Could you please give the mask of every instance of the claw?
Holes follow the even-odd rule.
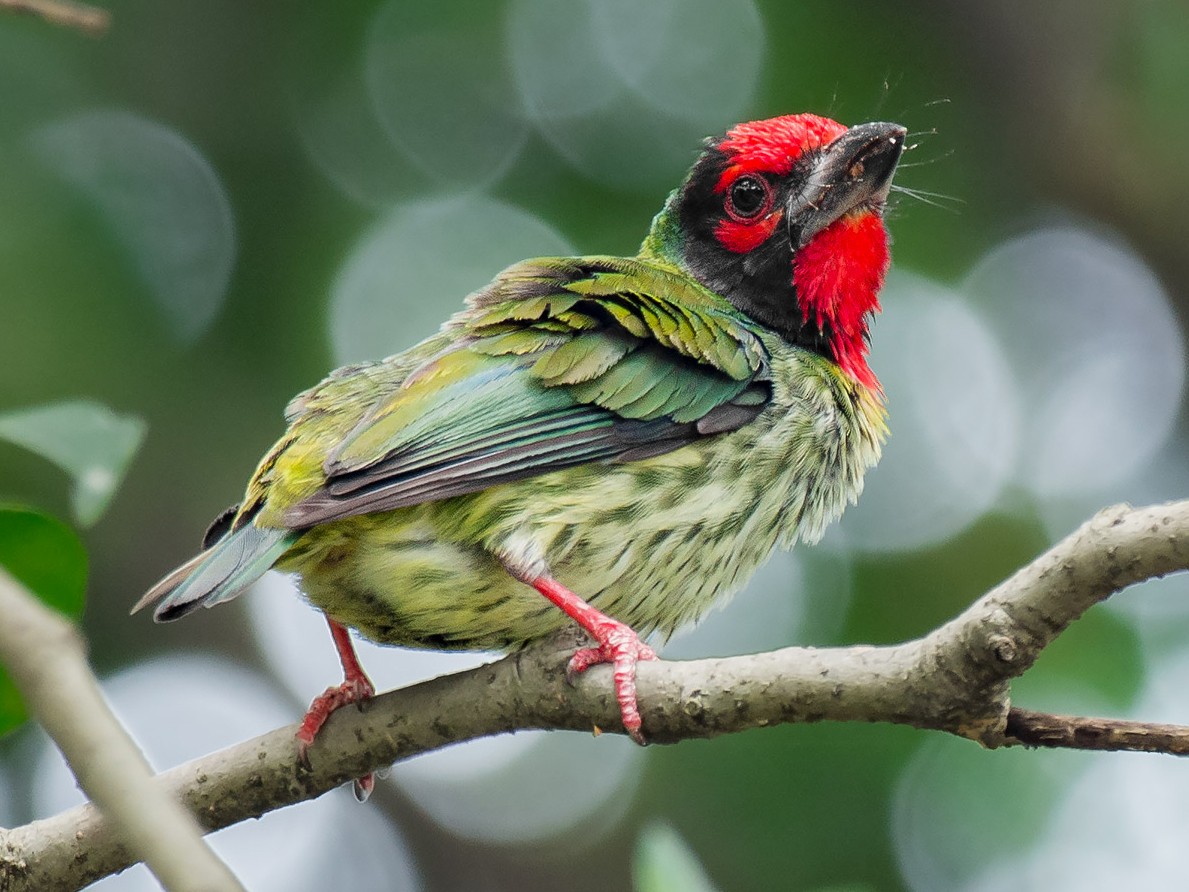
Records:
[[[638,706],[636,688],[636,666],[639,661],[658,660],[655,651],[641,640],[630,627],[609,619],[606,624],[601,624],[597,630],[589,630],[599,643],[597,647],[585,648],[576,651],[567,665],[567,678],[572,683],[576,676],[592,666],[604,663],[612,663],[614,685],[624,727],[631,738],[641,746],[648,744],[642,732],[642,720]]]
[[[374,790],[376,781],[375,773],[370,773],[362,777],[354,780],[353,785],[353,792],[355,797],[358,802],[362,803],[366,802]]]
[[[329,688],[311,702],[296,736],[299,744],[299,755],[304,760],[309,747],[313,744],[315,737],[331,714],[338,709],[349,704],[362,702],[374,696],[374,688],[367,676],[362,675],[346,680],[338,686]]]
[[[607,616],[588,604],[577,595],[549,576],[530,577],[518,574],[510,567],[509,572],[533,587],[578,623],[596,642],[597,647],[580,649],[572,657],[567,666],[567,678],[572,682],[577,675],[591,667],[603,663],[612,663],[616,696],[625,730],[637,744],[645,745],[646,741],[641,730],[642,722],[636,696],[636,664],[642,660],[657,660],[657,655],[630,627]]]

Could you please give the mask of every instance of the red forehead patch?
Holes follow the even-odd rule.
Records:
[[[719,192],[742,173],[766,173],[780,176],[788,173],[798,158],[805,152],[828,144],[847,131],[846,127],[830,119],[807,113],[803,113],[738,124],[729,131],[717,147],[729,156],[730,162],[716,188]]]

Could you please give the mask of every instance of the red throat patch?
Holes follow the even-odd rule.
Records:
[[[807,321],[813,321],[820,328],[829,325],[831,346],[836,360],[843,371],[868,388],[880,390],[879,382],[867,364],[867,318],[880,309],[878,294],[890,263],[887,234],[880,217],[872,212],[845,215],[814,236],[795,256],[793,278],[801,308]]]

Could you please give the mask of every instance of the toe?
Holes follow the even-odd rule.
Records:
[[[376,781],[374,773],[369,773],[363,777],[355,779],[353,783],[353,792],[355,797],[358,802],[362,803],[366,802],[374,790]]]

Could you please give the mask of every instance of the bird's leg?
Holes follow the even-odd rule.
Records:
[[[641,730],[642,722],[637,703],[636,686],[636,663],[641,660],[657,660],[657,655],[630,627],[607,616],[588,604],[580,597],[547,575],[524,580],[576,621],[597,643],[596,647],[578,649],[566,666],[569,679],[593,666],[602,663],[612,663],[614,684],[624,727],[633,740],[642,745],[646,743]]]
[[[343,706],[365,700],[374,695],[374,687],[362,668],[347,629],[327,615],[327,620],[343,669],[345,681],[340,685],[330,688],[313,700],[296,735],[304,752],[313,742],[317,734],[331,713]]]
[[[339,686],[331,687],[313,700],[296,735],[298,742],[299,757],[303,764],[308,764],[308,750],[319,731],[332,712],[348,704],[361,702],[374,696],[374,687],[361,666],[348,630],[341,624],[326,616],[344,673],[344,682]],[[358,801],[365,801],[375,786],[374,774],[370,773],[354,782],[354,791]]]

